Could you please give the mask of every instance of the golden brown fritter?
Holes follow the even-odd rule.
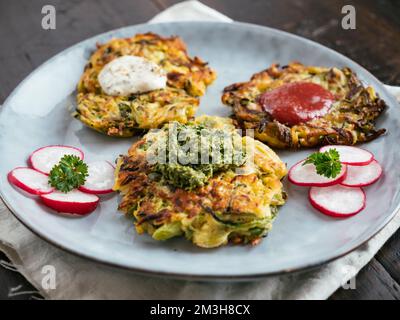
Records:
[[[386,107],[385,101],[381,100],[372,87],[364,87],[354,72],[348,68],[334,68],[307,66],[294,62],[281,68],[276,64],[261,72],[254,74],[248,82],[236,83],[225,88],[222,98],[223,103],[233,108],[234,118],[238,127],[255,130],[255,137],[273,147],[280,148],[297,148],[331,144],[353,145],[357,143],[369,141],[374,139],[385,133],[385,129],[375,130],[375,121]],[[319,118],[315,118],[306,122],[290,126],[279,122],[266,112],[258,101],[258,97],[265,92],[279,87],[285,84],[296,82],[310,82],[320,85],[334,95],[335,101],[327,114]]]
[[[130,148],[128,154],[119,158],[117,164],[114,190],[119,191],[123,197],[119,207],[126,215],[134,218],[137,232],[141,233],[148,232],[155,240],[164,240],[177,236],[183,235],[198,246],[208,248],[224,245],[230,241],[234,243],[249,243],[256,244],[271,228],[278,206],[283,205],[285,196],[282,187],[281,179],[286,175],[286,166],[272,150],[260,142],[246,136],[242,138],[236,133],[230,120],[225,118],[202,116],[186,126],[202,124],[209,128],[228,130],[237,135],[242,142],[254,151],[254,157],[237,170],[230,169],[215,173],[203,186],[190,190],[183,189],[169,184],[155,175],[153,165],[148,162],[148,153],[153,144],[161,139],[167,126],[160,132],[154,133],[150,132]]]
[[[206,88],[216,79],[216,73],[207,64],[197,57],[192,58],[188,56],[185,44],[179,37],[171,37],[165,38],[153,33],[136,34],[133,38],[114,39],[104,45],[98,45],[98,49],[92,55],[78,84],[77,108],[74,116],[82,122],[96,130],[111,136],[125,137],[133,135],[137,129],[147,129],[161,127],[164,123],[174,120],[184,123],[193,117],[199,104],[199,97],[204,95]],[[143,57],[156,63],[167,72],[167,88],[160,90],[156,90],[139,94],[134,94],[128,97],[119,96],[115,97],[106,95],[102,90],[97,78],[99,73],[105,65],[114,59],[126,55],[131,55]]]

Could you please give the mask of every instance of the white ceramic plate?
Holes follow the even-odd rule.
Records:
[[[162,24],[132,26],[100,35],[78,44],[62,52],[37,69],[15,89],[2,108],[0,116],[0,188],[3,199],[18,219],[33,231],[48,241],[66,250],[98,261],[134,270],[153,274],[202,279],[246,279],[303,269],[321,264],[343,255],[356,248],[371,237],[391,220],[400,201],[400,172],[399,168],[400,114],[396,101],[385,90],[381,83],[365,70],[347,58],[323,46],[290,34],[263,27],[239,23],[168,23]],[[52,144],[67,144],[82,148],[89,161],[102,159],[112,161],[120,154],[126,152],[134,139],[118,139],[104,136],[87,128],[70,116],[70,108],[75,102],[75,87],[90,53],[94,50],[96,42],[105,42],[112,37],[128,37],[140,32],[152,31],[164,35],[180,35],[187,44],[190,54],[202,57],[218,72],[218,78],[203,97],[198,114],[229,115],[231,110],[221,104],[220,98],[223,87],[234,82],[247,80],[252,74],[265,68],[275,61],[284,64],[296,59],[306,64],[330,66],[348,66],[355,70],[364,82],[374,86],[390,108],[381,118],[377,126],[387,128],[389,134],[363,146],[374,153],[384,167],[384,175],[377,183],[366,189],[368,200],[366,209],[360,214],[348,219],[335,219],[322,215],[312,208],[308,202],[306,189],[284,183],[290,198],[281,210],[268,237],[259,246],[228,246],[210,250],[197,248],[184,239],[175,239],[165,242],[158,242],[145,235],[137,235],[130,221],[117,211],[118,196],[105,198],[97,210],[89,216],[81,218],[67,218],[54,213],[39,202],[26,197],[8,183],[6,176],[11,169],[25,163],[29,153],[39,147]],[[278,152],[282,159],[290,166],[307,155],[311,151]]]

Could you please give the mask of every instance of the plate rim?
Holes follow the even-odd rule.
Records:
[[[0,189],[0,197],[7,208],[19,222],[20,222],[31,232],[51,245],[66,252],[94,262],[143,275],[168,278],[201,281],[246,281],[287,274],[299,273],[314,269],[336,260],[358,249],[370,240],[384,228],[395,216],[400,209],[400,202],[396,205],[394,210],[363,240],[359,242],[344,252],[336,254],[330,258],[324,258],[320,261],[304,264],[292,269],[283,269],[278,271],[253,273],[245,275],[223,275],[211,274],[207,275],[165,271],[159,271],[130,266],[96,257],[66,246],[45,236],[40,230],[36,230],[29,222],[24,220],[23,215],[18,214],[11,204],[5,198],[1,187]],[[384,84],[361,65],[344,55],[330,48],[312,40],[281,30],[265,26],[243,22],[184,21],[178,21],[174,22],[146,23],[125,26],[100,33],[78,42],[70,46],[51,57],[38,66],[27,75],[12,91],[7,97],[0,109],[0,118],[8,102],[17,92],[19,88],[37,72],[46,65],[50,63],[58,57],[66,54],[77,47],[89,42],[98,37],[106,37],[113,34],[128,28],[158,25],[201,24],[205,25],[210,24],[218,24],[243,26],[248,28],[252,28],[300,40],[318,46],[354,63],[359,68],[370,78],[375,80],[381,85],[381,89],[386,93],[390,100],[391,105],[398,106],[396,99],[388,91]]]

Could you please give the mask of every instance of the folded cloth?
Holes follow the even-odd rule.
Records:
[[[205,5],[198,1],[193,0],[187,1],[176,4],[168,8],[162,12],[158,14],[149,21],[151,23],[155,23],[177,21],[211,21],[232,22],[233,20],[217,11]]]
[[[360,269],[368,263],[387,240],[400,226],[400,213],[381,231],[369,241],[358,249],[343,257],[312,271],[300,273],[271,277],[254,282],[232,283],[213,283],[173,280],[136,275],[130,272],[103,265],[81,258],[60,250],[40,239],[27,229],[0,202],[0,250],[6,254],[12,262],[15,268],[31,282],[45,298],[58,299],[326,299],[342,285],[346,283],[358,273]],[[157,22],[191,20],[208,20],[229,22],[233,20],[196,1],[188,1],[171,7],[153,18],[150,22]],[[46,289],[45,266],[54,266],[56,273],[55,288]],[[388,89],[400,99],[400,88],[387,86]],[[18,294],[16,290],[11,290],[13,295]]]

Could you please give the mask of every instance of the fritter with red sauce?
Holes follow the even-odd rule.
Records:
[[[332,144],[353,145],[357,143],[370,141],[385,133],[385,129],[375,129],[375,121],[385,109],[386,105],[371,86],[364,86],[351,69],[347,68],[335,68],[308,66],[295,62],[283,67],[275,64],[265,70],[255,74],[251,77],[250,81],[233,84],[225,88],[222,97],[222,102],[232,107],[236,126],[245,129],[254,129],[256,138],[274,148],[298,148]]]

